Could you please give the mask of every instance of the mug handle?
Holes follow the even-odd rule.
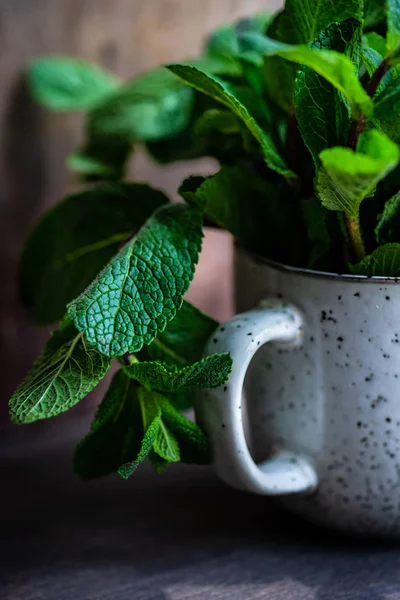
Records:
[[[211,440],[214,467],[221,478],[234,487],[265,495],[277,495],[311,492],[317,488],[317,476],[309,458],[282,448],[276,452],[269,458],[258,465],[254,462],[246,443],[242,417],[242,395],[245,376],[250,362],[256,351],[264,344],[271,341],[284,343],[286,347],[295,347],[301,344],[303,334],[302,330],[303,316],[295,306],[283,303],[275,299],[263,301],[259,308],[239,315],[219,327],[210,339],[205,350],[205,356],[217,352],[230,352],[233,360],[233,367],[227,384],[218,388],[205,390],[199,394],[196,404],[196,417]]]

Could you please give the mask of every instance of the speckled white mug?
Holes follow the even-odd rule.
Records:
[[[339,276],[286,267],[261,260],[238,249],[236,253],[236,302],[240,315],[219,327],[208,343],[205,354],[230,351],[234,361],[232,373],[227,385],[201,393],[196,408],[196,417],[211,438],[215,467],[219,475],[232,486],[260,494],[281,496],[284,504],[313,521],[348,532],[371,535],[400,536],[400,283],[393,279]],[[243,427],[242,390],[245,390],[252,450],[250,454]]]

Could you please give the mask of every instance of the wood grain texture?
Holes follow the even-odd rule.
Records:
[[[0,279],[2,286],[0,297],[0,355],[2,366],[0,412],[4,417],[8,397],[39,351],[45,335],[30,325],[18,301],[16,274],[18,258],[23,241],[38,215],[47,207],[59,199],[74,183],[64,164],[64,156],[81,141],[82,121],[79,116],[49,114],[31,102],[24,86],[22,74],[31,58],[46,54],[72,54],[99,62],[124,78],[160,63],[182,59],[198,52],[205,34],[220,23],[253,13],[266,7],[275,8],[280,3],[264,0],[0,0],[0,82]],[[189,172],[206,172],[211,168],[209,163],[158,168],[138,153],[133,162],[132,175],[139,180],[147,180],[173,193],[182,177]],[[214,305],[221,296],[227,298],[229,282],[229,244],[219,240],[225,260],[220,267],[223,271],[219,286],[210,284],[208,294],[201,299],[205,308]],[[216,311],[218,318],[230,310],[225,301]],[[208,266],[200,270],[205,276],[213,268]],[[205,287],[196,282],[197,290]],[[212,252],[207,252],[213,263]]]

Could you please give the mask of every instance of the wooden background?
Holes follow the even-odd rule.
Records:
[[[239,18],[267,8],[275,8],[281,3],[276,0],[0,0],[0,325],[0,348],[1,370],[0,417],[6,418],[8,398],[39,352],[46,334],[30,325],[18,300],[16,285],[16,269],[22,243],[37,217],[44,209],[62,197],[73,183],[72,176],[63,165],[65,155],[81,141],[82,124],[80,116],[49,114],[31,102],[23,82],[23,70],[32,58],[48,53],[72,54],[99,62],[120,76],[127,77],[160,63],[179,60],[197,53],[207,32],[221,23]],[[230,241],[221,234],[208,233],[201,263],[190,294],[192,299],[219,319],[225,318],[231,311],[229,294],[230,278]],[[185,173],[207,172],[214,167],[208,161],[162,168],[152,165],[140,152],[133,160],[132,175],[136,180],[149,181],[173,194]]]

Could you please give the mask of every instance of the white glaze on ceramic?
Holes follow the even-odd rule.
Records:
[[[206,353],[232,351],[235,368],[227,386],[204,392],[197,403],[197,417],[212,439],[215,466],[219,474],[231,484],[257,493],[280,494],[285,505],[314,521],[346,531],[371,535],[400,536],[400,286],[394,280],[336,277],[285,269],[256,260],[238,249],[236,259],[236,299],[238,312],[250,311],[219,327],[210,340]],[[255,464],[247,449],[241,421],[242,383],[246,372],[245,387]]]

